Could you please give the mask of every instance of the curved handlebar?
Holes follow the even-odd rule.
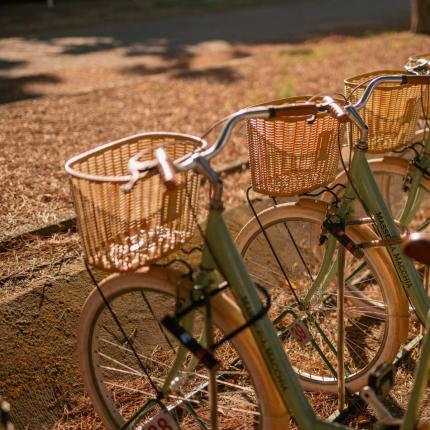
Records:
[[[402,84],[404,79],[403,75],[396,75],[394,76],[380,76],[373,79],[367,86],[363,94],[359,100],[353,106],[356,110],[360,110],[367,102],[376,86],[377,86],[383,83],[396,82]]]
[[[214,145],[201,153],[194,154],[182,163],[179,170],[183,167],[187,170],[195,166],[195,160],[201,157],[209,160],[217,155],[221,151],[229,137],[234,126],[240,121],[244,119],[259,118],[267,119],[291,116],[299,116],[314,115],[320,112],[326,111],[340,121],[345,123],[348,115],[339,104],[330,98],[325,98],[325,103],[320,104],[310,103],[305,103],[278,105],[242,109],[229,118],[229,119],[223,128]]]
[[[168,185],[174,187],[174,171],[183,172],[197,167],[199,160],[204,158],[208,161],[220,153],[228,139],[235,125],[240,121],[247,118],[252,119],[261,118],[265,119],[286,117],[291,116],[308,116],[315,115],[319,112],[327,112],[332,116],[342,123],[350,121],[350,117],[356,123],[359,116],[356,111],[360,110],[366,103],[377,86],[384,83],[393,82],[401,84],[424,85],[430,85],[430,75],[394,75],[392,76],[380,76],[373,79],[367,86],[363,94],[357,103],[348,105],[344,107],[340,105],[330,97],[324,97],[322,104],[308,103],[286,104],[282,105],[264,106],[242,109],[231,116],[227,121],[213,146],[200,153],[195,153],[183,160],[174,163],[164,154],[159,155],[164,162],[159,161],[160,166],[160,172],[166,179]],[[130,160],[129,164],[129,168],[132,178],[125,188],[125,190],[130,190],[138,179],[143,171],[154,171],[154,164],[149,165],[149,162],[140,162],[136,160]]]
[[[375,78],[367,85],[366,89],[360,99],[353,106],[356,110],[360,110],[367,102],[376,86],[385,83],[392,82],[396,82],[400,84],[421,85],[430,85],[430,75],[394,75],[392,76],[380,76]]]
[[[302,103],[255,107],[243,109],[232,115],[227,121],[220,133],[214,145],[204,151],[191,154],[185,159],[174,162],[170,160],[164,151],[157,152],[157,157],[158,161],[138,161],[139,154],[128,161],[128,169],[131,175],[131,179],[123,188],[125,192],[130,191],[141,176],[142,172],[149,173],[156,171],[159,164],[159,171],[163,178],[167,187],[175,188],[175,183],[174,172],[184,172],[197,167],[199,160],[204,159],[208,161],[219,154],[228,140],[234,127],[238,122],[248,118],[249,119],[263,118],[264,119],[288,117],[289,116],[307,116],[315,115],[319,112],[327,112],[341,122],[346,122],[348,119],[348,115],[341,106],[329,97],[325,97],[322,104],[308,103]]]
[[[279,118],[291,116],[316,115],[318,111],[317,105],[310,103],[298,103],[296,104],[288,104],[276,106],[271,106],[273,107],[268,106],[269,112],[269,118]]]

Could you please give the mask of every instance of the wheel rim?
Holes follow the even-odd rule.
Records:
[[[104,306],[100,307],[91,331],[90,364],[94,382],[105,407],[104,413],[110,415],[110,421],[115,422],[115,426],[121,425],[151,399],[156,397],[152,384],[159,388],[165,383],[168,370],[172,364],[178,348],[177,342],[162,328],[159,319],[175,308],[175,298],[164,292],[139,288],[112,298],[110,303],[128,336],[131,338],[140,358],[151,375],[152,382],[148,382],[145,372],[140,369],[136,358],[117,328],[110,313]],[[235,428],[234,423],[246,424],[246,428],[261,428],[262,423],[255,393],[249,378],[241,363],[232,347],[226,343],[217,353],[222,359],[223,364],[218,374],[217,385],[219,394],[218,409],[219,428]],[[200,365],[193,370],[184,366],[178,374],[179,379],[175,384],[176,389],[160,402],[171,411],[171,414],[182,429],[198,429],[210,426],[210,409],[208,399],[208,372]],[[134,428],[138,428],[160,412],[162,408],[155,403]],[[198,340],[203,327],[203,316],[198,316],[194,323],[193,334]],[[192,359],[188,352],[185,362],[188,366]],[[149,309],[148,303],[152,306],[152,313]],[[216,337],[222,336],[217,330]]]
[[[298,374],[304,379],[319,385],[336,385],[336,358],[335,354],[336,342],[336,288],[335,277],[325,292],[314,297],[308,310],[304,311],[300,309],[300,305],[294,297],[294,292],[301,302],[318,272],[325,250],[319,244],[321,222],[313,221],[298,217],[289,219],[287,223],[279,220],[266,224],[265,230],[293,286],[293,293],[276,262],[264,236],[260,231],[254,233],[242,250],[245,262],[253,278],[271,292],[274,303],[271,310],[272,320],[279,319],[277,326],[290,359]],[[346,294],[346,309],[345,313],[346,337],[345,363],[348,373],[347,382],[370,370],[379,356],[386,338],[388,318],[387,317],[384,293],[370,274],[369,269],[365,267],[349,279]],[[346,279],[358,264],[350,254],[346,266]],[[305,341],[301,341],[303,329]]]

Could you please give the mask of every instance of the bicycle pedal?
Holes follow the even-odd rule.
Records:
[[[204,347],[186,330],[182,327],[174,317],[167,315],[161,321],[164,327],[184,346],[194,355],[198,358],[198,360],[210,370],[215,370],[219,367],[220,363],[215,357],[212,352],[208,349]]]
[[[372,371],[369,376],[368,386],[372,388],[376,395],[380,398],[386,397],[394,384],[395,376],[395,367],[391,364],[383,363]]]

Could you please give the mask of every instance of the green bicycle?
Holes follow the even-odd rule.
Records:
[[[305,103],[243,110],[230,118],[214,146],[206,150],[198,139],[182,135],[146,134],[105,146],[70,160],[65,167],[72,176],[72,185],[81,233],[88,261],[95,266],[131,273],[116,274],[104,280],[89,297],[83,309],[79,331],[80,362],[86,387],[96,409],[107,428],[171,429],[176,428],[248,428],[287,429],[291,413],[300,428],[345,428],[337,424],[323,422],[316,417],[305,396],[287,356],[280,336],[270,320],[270,296],[264,288],[255,288],[222,218],[222,183],[208,163],[224,146],[234,125],[241,119],[319,115],[325,111],[340,121],[347,121],[347,114],[330,98],[319,104]],[[193,170],[205,175],[213,187],[199,272],[194,273],[184,261],[177,259],[178,271],[169,264],[136,270],[179,247],[190,238],[198,195]],[[387,254],[380,249],[370,248],[363,250],[369,267],[377,271],[377,277],[385,282],[392,271]],[[348,237],[358,244],[378,239],[372,229],[353,223],[348,228]],[[358,288],[356,300],[367,305],[366,315],[378,314],[396,302],[382,305],[370,299],[365,302]],[[393,306],[382,320],[393,324],[402,317]],[[408,414],[401,428],[413,428],[416,422],[416,411]],[[428,347],[418,370],[428,372]],[[351,105],[347,113],[365,129]],[[355,163],[366,165],[364,154],[358,151]],[[419,392],[425,384],[419,379],[413,393]],[[130,175],[123,160],[130,158]],[[415,395],[410,411],[417,404],[419,395]],[[393,425],[392,420],[385,417],[385,424]],[[310,212],[321,214],[310,205]],[[403,258],[406,268],[412,265]],[[121,191],[125,185],[129,193]]]
[[[268,288],[282,302],[290,328],[305,322],[305,330],[310,333],[305,344],[290,336],[286,342],[291,360],[306,389],[314,391],[337,392],[337,328],[336,313],[337,282],[336,245],[342,238],[350,245],[359,242],[348,233],[350,223],[376,224],[379,238],[393,240],[399,233],[388,208],[381,209],[382,196],[374,179],[369,179],[368,175],[393,172],[392,166],[404,166],[408,161],[392,157],[390,164],[380,160],[362,161],[368,146],[363,145],[355,149],[348,174],[343,173],[334,181],[344,186],[350,180],[344,191],[327,193],[327,200],[334,200],[334,204],[302,198],[296,203],[280,204],[276,201],[273,207],[260,212],[244,226],[236,239],[237,245],[253,278]],[[379,363],[393,361],[408,334],[409,297],[414,307],[421,306],[420,321],[424,321],[429,300],[422,295],[421,281],[413,267],[405,268],[398,255],[393,256],[393,248],[386,248],[399,265],[397,273],[389,268],[387,272],[373,256],[385,253],[384,244],[376,242],[377,250],[363,247],[363,251],[350,254],[345,265],[347,286],[345,315],[346,349],[345,355],[346,387],[352,392],[359,391],[365,383],[370,369]],[[383,95],[387,90],[393,98],[393,90],[402,91],[402,74],[387,77],[379,76],[370,81],[355,105],[359,109],[363,108],[378,86],[382,83]],[[415,177],[409,195],[409,201],[400,222],[410,222],[416,214],[426,191],[422,184],[426,182],[421,171]],[[418,86],[409,85],[410,97],[404,101],[405,105],[415,102],[411,116],[418,118],[419,107],[416,103],[420,90]],[[367,218],[348,220],[355,208],[356,193],[367,210]],[[254,130],[264,127],[272,133],[270,123],[254,119],[250,124],[252,141]],[[368,128],[357,123],[355,127],[357,139],[367,140]],[[266,166],[266,153],[254,170],[260,173]],[[401,283],[409,286],[406,297],[400,287],[392,287],[399,284],[398,276],[402,276]],[[412,119],[408,133],[414,135],[415,123]],[[276,195],[276,190],[265,190],[265,194]],[[391,221],[390,233],[386,224],[388,217]],[[387,195],[387,188],[382,188],[383,196]],[[340,205],[339,195],[345,196]],[[253,181],[253,187],[260,191],[255,185],[258,179]],[[388,190],[394,191],[393,182]],[[399,125],[404,128],[404,122],[399,121]]]

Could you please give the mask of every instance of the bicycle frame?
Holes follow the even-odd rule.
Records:
[[[207,223],[206,239],[208,247],[204,249],[201,263],[202,271],[198,274],[199,283],[205,282],[212,283],[218,278],[214,274],[217,269],[225,277],[246,320],[250,319],[259,312],[262,306],[257,290],[250,277],[223,218],[221,209],[211,208]],[[285,406],[300,428],[310,428],[318,430],[328,429],[347,429],[347,427],[338,423],[324,421],[318,418],[306,398],[297,377],[272,324],[270,318],[266,315],[250,326],[251,331],[268,370]],[[430,370],[430,337],[428,333],[423,344],[423,349],[417,372],[420,377],[416,379],[402,429],[412,429],[416,418],[419,402],[427,382],[426,376]],[[174,365],[162,389],[167,391],[170,383],[179,372],[181,366],[185,360],[184,348],[178,354]],[[130,428],[134,422],[158,401],[154,400],[146,403],[142,408],[124,428]],[[364,156],[357,158],[356,165],[367,164]],[[190,321],[185,321],[184,326],[188,325]],[[195,360],[190,366],[196,366]],[[213,283],[212,288],[217,288]]]
[[[284,350],[267,315],[250,327],[252,332],[280,394],[286,406],[301,428],[346,428],[338,424],[324,422],[317,418],[304,395],[290,362],[286,359]],[[208,220],[207,240],[213,254],[214,261],[210,267],[218,267],[230,285],[237,301],[246,319],[252,318],[262,307],[258,295],[219,211],[211,209]],[[369,167],[364,150],[355,149],[350,172],[353,184],[348,184],[343,201],[336,215],[344,217],[350,212],[351,201],[356,198],[355,191],[357,191],[368,211],[374,215],[376,226],[382,239],[400,239],[400,234]],[[399,245],[391,245],[387,248],[398,276],[421,322],[425,324],[430,307],[430,300],[422,287],[422,282],[411,260],[404,256]],[[409,404],[410,411],[406,416],[401,429],[413,428],[419,403],[428,379],[423,376],[428,374],[430,367],[430,335],[426,335],[421,358],[417,371],[421,376],[415,383]],[[335,249],[334,238],[330,238],[327,245],[327,251],[324,257],[322,268],[315,282],[315,286],[306,297],[305,302],[309,302],[314,292],[326,288],[330,279],[336,272],[336,264],[330,265]],[[411,196],[419,194],[419,179],[411,187]],[[418,209],[419,199],[415,197],[408,210]]]
[[[207,246],[203,252],[201,267],[203,269],[198,276],[198,281],[216,288],[214,273],[217,269],[228,283],[245,320],[250,320],[263,308],[256,288],[249,275],[222,216],[222,208],[219,201],[212,199],[205,238]],[[284,404],[300,428],[325,429],[346,429],[347,427],[337,423],[329,423],[318,418],[306,398],[297,377],[274,328],[267,314],[249,326],[262,358]],[[335,214],[339,216],[346,216],[350,210],[350,200],[355,199],[355,189],[367,208],[374,216],[379,233],[383,239],[400,239],[400,234],[367,163],[364,150],[355,150],[350,172],[354,185],[349,184],[345,192],[346,197]],[[421,281],[411,261],[404,256],[399,245],[391,245],[387,247],[399,277],[421,321],[425,322],[430,306],[430,301],[421,285]],[[410,409],[401,429],[411,429],[415,423],[419,401],[427,381],[425,377],[416,379],[409,405]],[[430,369],[430,335],[426,334],[422,355],[417,371],[419,376],[427,376]],[[331,277],[337,273],[329,263],[335,251],[334,238],[330,238],[327,256],[324,265]],[[185,354],[181,349],[174,366],[166,381],[171,382],[183,363]],[[319,282],[323,289],[328,281],[321,276]],[[129,422],[134,420],[149,405],[145,405]],[[219,193],[213,193],[219,197]],[[359,177],[360,181],[355,180]]]
[[[351,182],[347,186],[341,205],[334,214],[344,220],[351,211],[352,201],[357,198],[356,191],[360,197],[362,202],[374,219],[376,227],[382,240],[400,239],[400,233],[367,162],[364,150],[354,149],[354,153],[349,174]],[[422,282],[411,260],[403,255],[400,244],[386,246],[400,281],[419,319],[424,325],[430,316],[430,300],[422,286]],[[428,333],[423,341],[422,355],[417,369],[415,382],[408,406],[408,410],[401,426],[402,429],[412,428],[415,423],[420,399],[424,391],[430,369],[430,336]],[[335,239],[331,235],[327,242],[326,249],[320,270],[304,300],[305,304],[309,304],[314,294],[323,292],[337,273],[337,267],[335,255]],[[408,199],[400,220],[400,224],[407,225],[416,213],[424,196],[425,190],[419,185],[424,175],[422,170],[416,169],[408,194]],[[430,139],[427,139],[420,166],[424,170],[430,166]],[[430,326],[427,321],[427,331]]]
[[[336,423],[328,423],[317,418],[306,397],[294,371],[285,353],[284,349],[268,316],[266,315],[250,326],[252,333],[274,382],[285,405],[298,424],[300,428],[325,429],[340,429],[345,427]],[[229,284],[237,302],[246,320],[250,319],[259,312],[262,306],[258,293],[248,273],[231,235],[223,219],[221,210],[212,208],[208,217],[206,238],[209,249],[205,248],[202,260],[202,265],[206,271],[217,269],[221,272]]]
[[[400,239],[400,234],[369,167],[364,151],[355,149],[350,171],[350,178],[353,184],[348,184],[343,202],[337,214],[341,216],[346,214],[349,209],[350,201],[355,199],[355,190],[357,191],[363,203],[372,216],[382,240],[393,239]],[[405,291],[416,311],[418,317],[424,325],[430,308],[430,300],[422,287],[422,282],[411,260],[404,256],[402,251],[400,245],[388,245],[387,249],[390,255],[395,269]]]
[[[222,216],[222,208],[212,207],[209,212],[205,240],[207,245],[204,249],[201,261],[202,270],[197,274],[198,285],[206,285],[210,288],[217,288],[218,280],[217,271],[223,275],[230,287],[245,319],[249,320],[262,309],[262,304],[256,288],[249,275]],[[310,428],[318,430],[331,429],[348,429],[341,424],[327,422],[318,418],[309,403],[274,328],[267,314],[249,326],[262,357],[283,402],[289,413],[293,416],[300,428]],[[162,392],[167,392],[171,383],[180,372],[181,368],[185,361],[187,350],[182,345],[179,350],[174,363],[163,385]],[[148,401],[122,428],[122,430],[133,428],[134,424],[153,407],[158,404],[158,400],[153,399]],[[193,314],[188,314],[182,324],[187,329],[192,323]],[[198,362],[194,360],[187,366],[187,370],[194,369]],[[285,423],[279,429],[284,427]]]
[[[424,172],[430,167],[430,137],[427,137],[422,155],[419,158],[418,164],[420,168],[416,168],[408,192],[407,201],[400,217],[400,223],[406,226],[410,223],[415,215],[418,211],[423,199],[425,195],[425,190],[420,185],[424,176]],[[422,230],[426,226],[426,222],[421,226],[419,226],[418,230]]]

